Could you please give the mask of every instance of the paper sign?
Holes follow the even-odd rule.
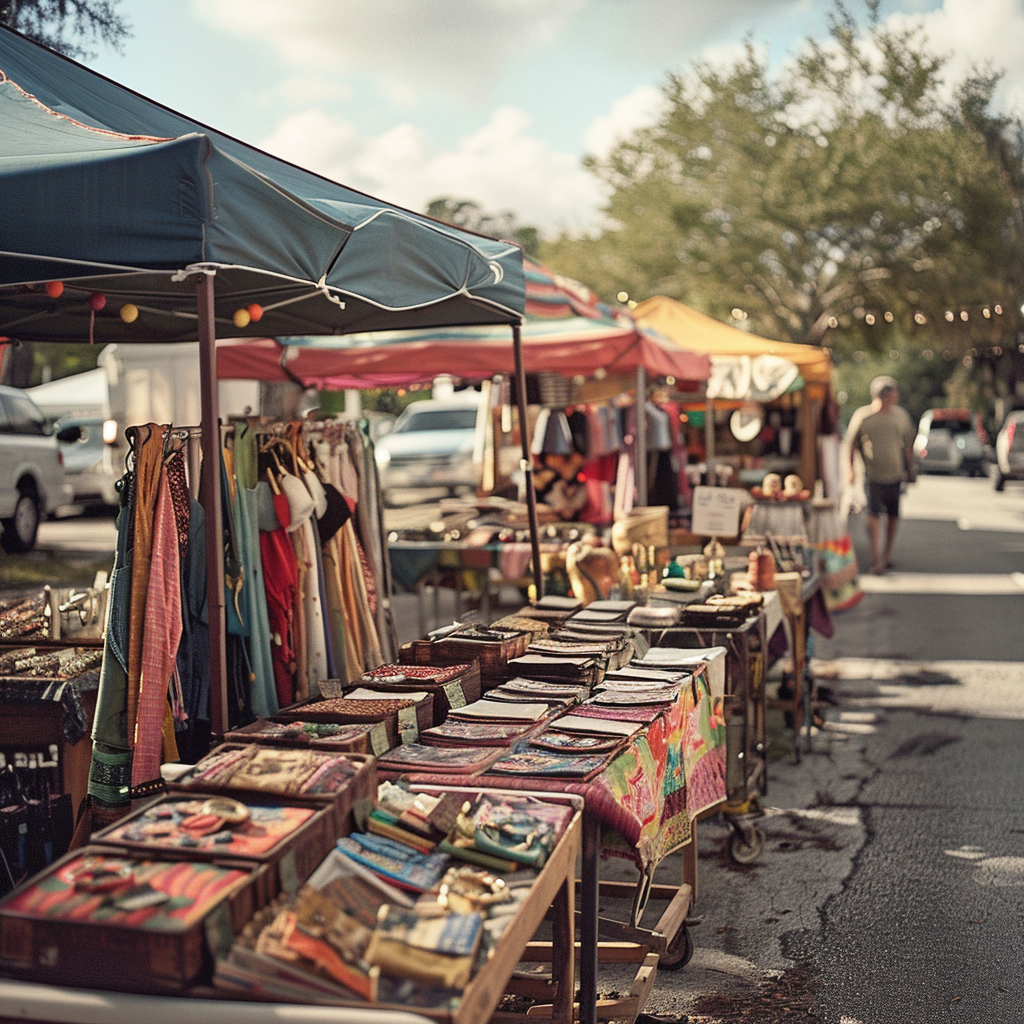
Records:
[[[402,743],[414,743],[419,739],[417,714],[415,706],[401,708],[398,713],[398,726]]]
[[[444,684],[443,689],[448,700],[450,709],[456,709],[464,707],[467,703],[462,685],[460,681],[455,681],[450,683]]]
[[[374,755],[378,756],[387,751],[390,747],[385,724],[382,722],[378,722],[370,729],[370,744]]]
[[[749,494],[743,489],[699,486],[694,489],[691,531],[696,534],[711,537],[735,537],[739,532],[740,513],[743,507],[749,500]]]
[[[318,688],[323,698],[337,698],[342,696],[343,689],[341,679],[330,678],[318,681]]]
[[[234,939],[234,932],[230,907],[228,901],[224,900],[216,906],[212,912],[204,919],[204,929],[208,947],[215,957],[225,957],[231,949]]]
[[[279,863],[279,874],[282,890],[289,895],[294,895],[298,890],[300,883],[296,859],[296,852],[294,847],[282,857]]]

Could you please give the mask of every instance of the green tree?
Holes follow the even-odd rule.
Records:
[[[0,24],[5,25],[54,50],[76,59],[88,59],[96,54],[86,42],[101,42],[120,51],[124,41],[131,34],[129,24],[117,11],[119,0],[0,0]]]
[[[609,229],[597,238],[561,237],[543,248],[545,262],[611,296],[623,289],[636,299],[662,292],[726,321],[738,307],[752,330],[769,337],[854,350],[886,351],[905,344],[968,350],[982,332],[991,344],[993,322],[1010,338],[1016,334],[1017,281],[1022,261],[1020,123],[988,113],[999,75],[983,69],[956,83],[946,83],[948,57],[931,52],[917,27],[885,27],[878,15],[878,0],[865,0],[867,23],[863,29],[841,1],[835,3],[826,41],[807,40],[792,62],[772,80],[767,61],[749,41],[741,58],[724,67],[700,62],[664,82],[665,110],[655,125],[637,131],[606,158],[586,163],[610,187]],[[1006,316],[983,321],[981,307],[1001,300]]]
[[[513,241],[520,245],[528,256],[537,257],[540,246],[540,236],[537,228],[519,224],[515,214],[510,211],[495,213],[485,212],[476,201],[441,197],[429,202],[426,211],[428,216],[455,226],[494,238]]]

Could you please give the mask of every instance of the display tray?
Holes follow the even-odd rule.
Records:
[[[449,1024],[480,1024],[491,1019],[525,947],[546,917],[552,917],[558,942],[558,963],[555,970],[559,1003],[554,1020],[571,1021],[575,943],[573,919],[575,892],[573,879],[581,845],[583,801],[579,796],[544,792],[502,791],[498,785],[485,789],[459,786],[441,787],[413,783],[412,791],[463,793],[468,801],[482,796],[495,797],[506,793],[515,800],[530,796],[571,807],[572,814],[554,848],[531,882],[528,895],[519,906],[513,919],[497,938],[488,956],[462,991],[456,1004],[444,1006],[419,1005],[411,998],[405,1003],[383,999],[374,1002],[325,996],[319,1006],[349,1006],[363,1010],[365,1014],[378,1014],[381,1021],[386,1021],[388,1012],[402,1012]],[[198,988],[192,991],[196,996],[211,996],[216,992]],[[251,998],[258,1001],[261,997],[254,993]]]
[[[339,754],[302,748],[267,747],[257,744],[223,743],[178,779],[166,784],[171,793],[218,795],[239,799],[250,797],[282,800],[302,806],[331,807],[334,818],[334,832],[335,836],[347,834],[365,821],[375,800],[377,783],[375,758],[371,755],[351,753]],[[355,770],[344,782],[328,792],[302,793],[288,792],[287,782],[289,770],[302,763],[297,754],[325,758],[340,757],[351,763]],[[202,778],[201,774],[215,757],[252,748],[258,750],[260,765],[237,784],[220,784]],[[277,776],[281,779],[282,786],[271,789]],[[262,789],[251,784],[253,779],[259,781]]]
[[[479,661],[481,676],[503,669],[509,660],[525,653],[533,634],[527,631],[503,630],[493,639],[476,636],[466,636],[457,633],[440,639],[418,639],[402,646],[399,659],[402,663],[429,665],[442,665],[465,661]]]
[[[479,699],[481,695],[481,678],[479,662],[463,663],[466,670],[453,679],[434,683],[428,678],[409,677],[405,682],[385,682],[383,677],[375,677],[370,674],[363,676],[362,683],[374,689],[399,695],[411,691],[426,691],[433,697],[433,716],[430,726],[438,725],[445,721],[450,711]],[[395,667],[397,669],[406,668],[413,672],[418,669],[443,668],[443,666],[409,665]]]
[[[249,797],[243,800],[189,793],[162,796],[90,837],[90,845],[110,847],[132,856],[155,856],[196,861],[224,858],[266,865],[271,869],[261,876],[256,895],[257,907],[265,906],[281,892],[294,893],[333,847],[337,837],[334,809]],[[225,799],[245,807],[249,817],[235,824],[230,821],[231,807],[221,807]]]
[[[257,909],[257,893],[268,867],[231,859],[199,862],[159,857],[118,856],[108,848],[89,846],[69,853],[17,888],[0,903],[0,971],[29,981],[136,992],[178,992],[208,979],[212,973],[211,941],[218,948],[237,934]]]
[[[388,742],[384,749],[389,749],[401,742],[403,732],[409,723],[406,717],[409,713],[402,705],[403,699],[402,694],[395,693],[395,701],[362,701],[348,700],[344,697],[311,699],[281,709],[277,717],[285,719],[343,724],[362,723],[384,723]],[[419,701],[408,705],[414,715],[417,734],[433,725],[433,696],[428,692],[427,697]],[[375,753],[383,752],[380,744],[371,736],[371,750]]]
[[[271,726],[295,727],[301,719],[285,716],[273,716],[227,732],[224,736],[225,742],[254,743],[281,746],[302,746],[325,751],[361,753],[372,753],[371,739],[372,723],[351,723],[339,726],[343,731],[332,737],[314,737],[295,730],[286,734],[273,731]],[[322,725],[331,723],[317,722]]]

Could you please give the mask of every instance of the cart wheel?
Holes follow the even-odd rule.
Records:
[[[658,965],[659,969],[672,970],[679,970],[691,960],[694,950],[693,940],[687,927],[682,925],[668,946],[665,953],[659,958]]]
[[[766,842],[765,832],[754,826],[744,831],[735,831],[730,840],[730,854],[735,862],[741,864],[750,864],[755,862],[763,852]]]

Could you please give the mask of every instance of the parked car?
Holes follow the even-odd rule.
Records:
[[[984,475],[988,454],[986,436],[980,422],[980,418],[965,408],[945,409],[928,409],[922,416],[913,446],[918,472]]]
[[[382,493],[388,502],[394,490],[404,488],[444,488],[454,495],[459,489],[474,489],[480,484],[480,464],[474,457],[480,408],[480,395],[476,392],[464,392],[445,399],[428,399],[410,403],[395,421],[393,428],[375,444],[375,452]]]
[[[123,472],[118,468],[116,454],[113,444],[117,439],[117,426],[114,421],[96,417],[67,417],[57,422],[54,429],[56,438],[63,456],[65,475],[72,489],[72,502],[87,507],[112,507],[117,505],[119,500],[116,484]]]
[[[1024,410],[1015,410],[1008,414],[997,436],[995,446],[995,465],[994,486],[997,491],[1003,491],[1006,480],[1024,480]]]
[[[65,478],[62,455],[45,417],[32,400],[22,390],[0,385],[0,521],[4,529],[0,537],[0,545],[6,552],[22,552],[30,550],[35,545],[38,527],[42,518],[71,500],[71,488]]]

